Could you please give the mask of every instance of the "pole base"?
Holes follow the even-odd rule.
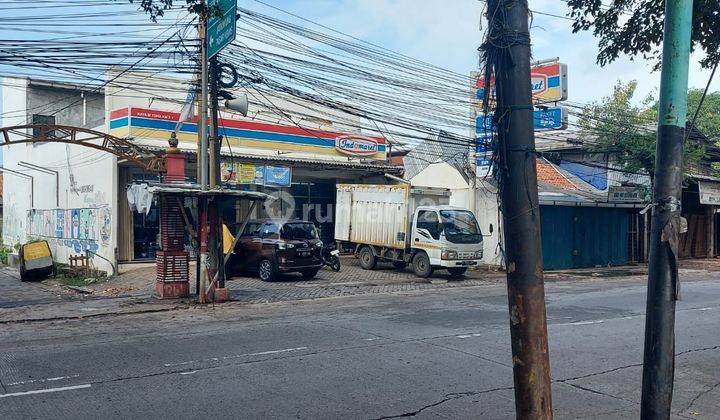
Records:
[[[177,282],[155,282],[155,296],[160,299],[174,299],[185,298],[189,297],[189,281],[181,281]]]
[[[229,298],[228,289],[226,288],[218,288],[214,289],[214,302],[218,303],[227,301]]]

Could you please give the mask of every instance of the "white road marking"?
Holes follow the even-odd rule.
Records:
[[[181,372],[180,375],[189,375],[193,374],[197,372],[197,370],[192,371],[186,372]]]
[[[373,341],[378,340],[381,338],[379,337],[376,337],[372,338],[368,338],[364,340],[366,341]]]
[[[162,366],[167,367],[173,367],[186,365],[201,362],[215,362],[223,360],[227,360],[246,357],[266,355],[283,353],[304,350],[308,349],[308,347],[300,347],[296,348],[291,348],[278,350],[274,350],[261,352],[236,355],[220,357],[216,357],[207,359],[199,360],[194,360],[182,362],[174,363],[167,363]]]
[[[574,322],[555,324],[557,325],[561,325],[563,326],[568,325],[577,326],[588,325],[604,323],[607,320],[603,319],[599,319],[601,320],[581,321]]]
[[[6,384],[6,386],[14,386],[33,383],[51,382],[56,381],[67,379],[75,378],[79,377],[79,374],[75,374],[73,375],[56,377],[39,379],[28,380],[15,382]]]
[[[33,390],[29,391],[3,394],[0,394],[0,398],[14,397],[28,395],[38,394],[59,392],[80,389],[90,388],[92,384],[83,384],[79,385],[63,387],[44,389]]]
[[[456,338],[463,339],[471,338],[474,337],[479,337],[483,335],[480,333],[472,333],[474,334],[457,335]]]

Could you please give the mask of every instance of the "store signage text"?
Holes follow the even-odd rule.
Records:
[[[341,153],[353,156],[366,156],[373,155],[378,152],[378,142],[374,139],[368,137],[353,135],[344,135],[336,138],[336,149]]]

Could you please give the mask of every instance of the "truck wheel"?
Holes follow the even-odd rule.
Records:
[[[276,276],[275,268],[269,260],[265,259],[260,262],[258,268],[259,276],[262,281],[269,282],[274,280]]]
[[[360,261],[360,266],[364,269],[369,270],[373,270],[377,263],[377,259],[374,254],[372,249],[368,246],[364,246],[360,251],[359,255]]]
[[[403,261],[393,261],[393,267],[399,270],[400,270],[404,269],[407,265],[407,263]]]
[[[455,267],[451,268],[448,268],[448,271],[451,277],[455,278],[459,278],[463,276],[466,272],[467,271],[467,267]]]
[[[431,265],[429,258],[425,252],[421,251],[414,256],[413,261],[413,268],[414,272],[417,276],[422,278],[426,278],[430,277],[434,273],[434,269]]]

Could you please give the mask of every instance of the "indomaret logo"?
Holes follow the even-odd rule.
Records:
[[[531,81],[532,95],[536,95],[544,93],[547,89],[548,83],[548,79],[547,75],[543,74],[535,73],[531,73]]]
[[[368,137],[356,135],[344,135],[336,138],[336,149],[340,152],[344,154],[356,156],[365,156],[372,155],[378,152],[378,144],[377,140]]]

